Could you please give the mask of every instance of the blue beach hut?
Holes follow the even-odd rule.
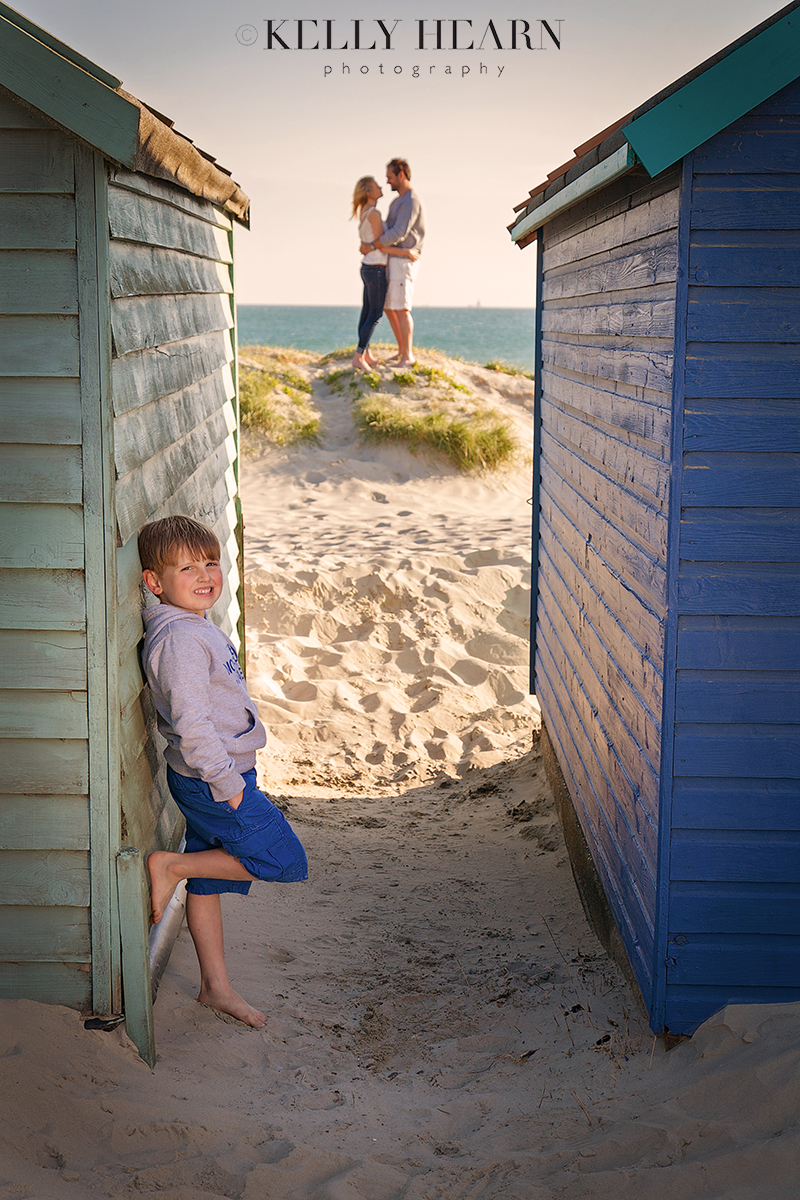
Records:
[[[247,224],[249,201],[222,166],[173,129],[171,122],[123,91],[117,79],[0,2],[0,659],[0,995],[68,1005],[104,1017],[125,1011],[129,1030],[148,1059],[153,1057],[146,895],[141,861],[150,849],[176,845],[182,822],[166,787],[151,702],[136,657],[142,629],[136,532],[149,519],[187,510],[215,528],[222,546],[226,584],[218,622],[240,644],[242,629],[232,222]]]
[[[545,753],[560,793],[560,808],[581,893],[607,940],[620,946],[645,999],[654,1031],[689,1032],[723,1004],[800,999],[800,246],[800,6],[795,1],[581,147],[518,207],[510,234],[519,247],[537,243],[537,292],[534,635],[535,689],[543,710]]]

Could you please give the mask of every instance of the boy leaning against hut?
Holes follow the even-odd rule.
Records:
[[[305,851],[283,815],[256,786],[256,751],[266,744],[266,732],[248,693],[233,643],[206,616],[223,589],[219,542],[211,530],[188,517],[176,516],[153,522],[142,529],[138,542],[144,582],[161,603],[144,611],[145,634],[143,664],[157,710],[159,730],[166,739],[167,780],[172,796],[186,819],[186,852],[152,852],[148,858],[153,922],[159,922],[178,882],[187,879],[187,921],[199,960],[201,979],[199,1002],[232,1015],[257,1029],[266,1025],[265,1015],[245,1001],[231,986],[225,964],[220,892],[248,893],[252,880],[296,881],[308,878]]]

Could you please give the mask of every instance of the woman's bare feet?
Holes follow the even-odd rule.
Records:
[[[357,370],[367,370],[367,364],[363,355],[356,352],[353,356],[351,362],[352,367]]]
[[[266,1026],[266,1018],[264,1014],[246,1002],[229,984],[227,987],[211,988],[202,988],[198,996],[198,1002],[203,1005],[232,1016],[249,1026],[259,1030]]]
[[[364,360],[368,367],[372,368],[378,364],[378,359],[375,358],[368,349],[367,349],[362,356]]]
[[[180,871],[183,855],[162,851],[154,851],[147,857],[147,868],[150,880],[152,919],[153,924],[157,924],[161,919],[178,883],[185,877]]]

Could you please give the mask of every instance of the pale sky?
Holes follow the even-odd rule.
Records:
[[[419,305],[532,306],[535,251],[515,249],[505,228],[531,187],[571,156],[574,148],[783,6],[772,0],[546,0],[534,10],[516,0],[443,0],[436,4],[397,0],[387,7],[340,0],[306,0],[302,7],[276,0],[160,0],[17,0],[25,15],[120,78],[125,89],[172,118],[177,128],[228,168],[252,200],[252,229],[237,234],[237,294],[240,304],[358,304],[361,290],[354,223],[347,221],[355,179],[373,173],[383,184],[385,161],[396,155],[410,160],[413,185],[424,205],[428,233],[414,302]],[[450,45],[453,18],[459,18],[459,42],[469,46],[470,18],[476,47],[491,18],[506,48],[513,19],[530,21],[535,49],[496,49],[490,32],[480,49],[417,48],[419,14],[428,12],[426,31],[441,17],[444,45]],[[317,21],[323,42],[319,50],[267,50],[267,23],[297,12]],[[353,20],[360,17],[362,47],[379,41],[375,50],[352,48]],[[296,14],[278,32],[296,47]],[[560,51],[539,24],[542,18],[562,37]],[[325,49],[326,20],[332,20],[332,44],[350,49]],[[395,31],[388,52],[377,19]],[[304,25],[305,43],[314,46],[314,25]]]

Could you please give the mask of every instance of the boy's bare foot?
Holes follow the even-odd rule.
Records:
[[[266,1024],[266,1018],[264,1014],[246,1002],[238,993],[229,986],[227,988],[211,989],[201,988],[198,998],[198,1002],[203,1005],[232,1016],[249,1026],[258,1029],[264,1028]]]
[[[151,894],[152,922],[156,924],[160,921],[180,879],[176,879],[170,868],[173,860],[182,858],[178,854],[162,851],[154,851],[147,857],[147,868],[150,880]]]

